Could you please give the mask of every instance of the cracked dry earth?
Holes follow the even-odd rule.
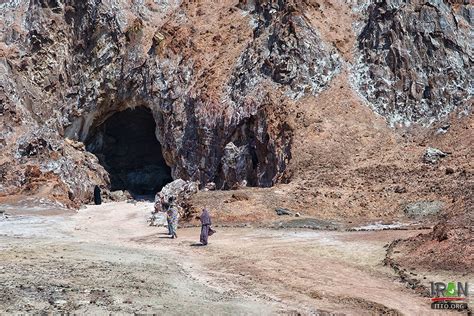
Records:
[[[218,228],[208,247],[196,246],[199,235],[199,228],[184,228],[179,230],[179,239],[171,240],[165,234],[165,228],[150,227],[145,224],[151,207],[149,202],[126,203],[122,202],[87,207],[76,213],[25,214],[18,210],[0,222],[0,313],[49,312],[67,312],[95,314],[118,313],[217,314],[275,314],[280,313],[364,315],[368,314],[411,315],[436,314],[430,307],[428,298],[420,296],[400,282],[392,270],[382,264],[388,243],[397,238],[405,238],[418,234],[419,230],[404,230],[359,232],[255,229],[251,228]],[[452,277],[472,280],[472,275],[444,275],[435,271],[421,273],[416,271],[426,286],[433,279]]]

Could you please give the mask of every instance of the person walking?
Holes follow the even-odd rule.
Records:
[[[168,235],[172,235],[172,228],[171,219],[170,204],[164,201],[159,203],[159,206],[156,206],[155,209],[156,213],[155,211],[154,217],[159,212],[164,212],[166,216],[167,225],[168,231]]]
[[[212,235],[214,232],[211,227],[212,224],[210,215],[208,209],[204,208],[200,217],[201,223],[201,230],[200,241],[202,245],[207,245],[208,243],[208,237]]]
[[[177,235],[178,221],[179,215],[177,207],[173,202],[173,199],[170,199],[170,202],[168,206],[167,211],[168,226],[169,236],[170,234],[172,239],[179,237]]]

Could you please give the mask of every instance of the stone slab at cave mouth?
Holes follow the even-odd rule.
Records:
[[[110,176],[111,190],[127,190],[134,195],[152,195],[161,190],[163,186],[172,181],[171,170],[166,164],[162,154],[161,145],[155,136],[155,121],[150,110],[145,107],[137,107],[133,109],[128,109],[115,113],[91,131],[90,135],[86,141],[86,149],[95,154]]]

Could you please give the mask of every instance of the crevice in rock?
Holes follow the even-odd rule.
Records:
[[[172,181],[171,170],[166,164],[162,154],[161,145],[155,135],[156,124],[151,111],[145,107],[138,107],[133,109],[128,109],[115,113],[90,131],[89,135],[86,141],[86,149],[97,156],[100,162],[109,173],[111,190],[127,190],[136,195],[150,195],[160,191],[163,186]]]

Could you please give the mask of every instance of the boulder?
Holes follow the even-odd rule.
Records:
[[[237,193],[233,193],[230,199],[223,201],[226,203],[231,203],[237,201],[246,201],[250,199],[248,195],[246,193],[240,192],[235,192]]]
[[[435,215],[439,213],[442,209],[444,207],[444,203],[440,201],[419,201],[421,202],[410,203],[404,206],[404,212],[408,217],[413,218],[418,218]]]
[[[161,205],[161,201],[166,202],[170,201],[171,198],[173,198],[173,202],[178,208],[180,215],[185,217],[189,215],[189,206],[187,202],[191,196],[199,191],[199,182],[187,181],[181,179],[177,179],[163,187],[161,191],[156,194],[155,199],[154,207],[151,213],[152,214],[149,220],[151,226],[160,226],[163,220],[162,217],[163,214],[166,222],[166,214],[163,212],[164,210]]]
[[[216,184],[214,182],[210,182],[206,184],[205,187],[206,190],[212,191],[216,189]]]
[[[423,162],[430,164],[435,164],[442,158],[447,157],[447,156],[449,153],[444,152],[436,148],[430,147],[428,148],[427,148],[423,156]]]
[[[284,215],[293,215],[293,214],[289,209],[283,208],[282,208],[279,207],[275,209],[275,211],[279,216]]]
[[[132,197],[128,191],[122,190],[116,190],[118,191],[113,191],[109,193],[109,196],[112,201],[125,201],[132,198]]]
[[[191,196],[199,191],[199,182],[187,181],[181,179],[177,179],[163,187],[161,191],[156,195],[164,198],[164,201],[169,201],[170,197],[173,197],[174,201],[179,204],[190,198]]]

